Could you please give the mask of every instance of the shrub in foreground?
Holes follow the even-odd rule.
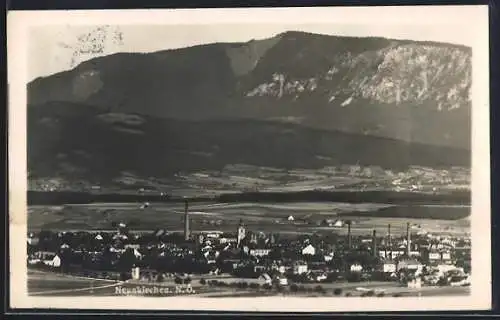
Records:
[[[272,288],[272,285],[266,283],[266,284],[263,285],[263,288],[269,290],[273,289]]]
[[[319,285],[315,287],[314,291],[318,293],[323,293],[324,291],[323,287]]]
[[[251,289],[259,289],[259,287],[260,287],[258,283],[252,283],[249,285]]]

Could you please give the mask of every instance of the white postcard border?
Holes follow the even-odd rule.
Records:
[[[9,131],[9,156],[10,290],[10,306],[14,308],[46,308],[166,310],[251,311],[312,312],[355,311],[485,310],[491,308],[490,168],[489,131],[489,87],[488,6],[417,6],[413,7],[356,7],[246,9],[134,10],[9,12],[7,20],[9,103],[8,117]],[[26,238],[26,191],[27,187],[26,156],[26,89],[28,32],[29,28],[49,24],[93,25],[146,24],[213,24],[290,23],[303,24],[314,23],[347,24],[430,25],[463,25],[465,20],[476,40],[473,49],[473,70],[472,93],[473,101],[472,124],[473,129],[472,158],[472,205],[471,224],[472,246],[472,276],[471,295],[466,297],[382,298],[297,298],[293,297],[239,298],[203,298],[193,297],[145,298],[123,297],[36,297],[27,295]]]

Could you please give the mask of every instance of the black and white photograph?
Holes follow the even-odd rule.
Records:
[[[491,305],[488,61],[488,6],[155,10],[92,12],[16,12],[9,16],[9,82],[10,244],[11,302],[23,307],[301,311],[336,311],[486,309]]]

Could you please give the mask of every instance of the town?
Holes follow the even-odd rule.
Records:
[[[78,275],[100,279],[113,279],[119,281],[134,281],[138,283],[160,283],[174,277],[176,283],[189,283],[197,278],[200,285],[211,286],[237,286],[248,288],[295,292],[306,291],[313,285],[317,292],[325,292],[329,284],[341,283],[384,282],[406,288],[465,286],[470,286],[471,245],[469,236],[446,236],[415,231],[410,223],[406,223],[406,234],[391,234],[391,225],[387,225],[387,233],[378,235],[375,230],[370,234],[353,236],[349,220],[345,224],[347,235],[341,235],[334,232],[326,234],[296,234],[264,233],[257,230],[247,230],[243,220],[232,233],[213,230],[195,233],[190,231],[189,203],[185,201],[184,228],[182,233],[169,232],[160,228],[150,232],[136,232],[124,223],[117,224],[114,232],[93,231],[63,232],[42,231],[28,234],[28,268]],[[367,290],[363,295],[375,295],[374,290]],[[223,281],[230,278],[241,280],[230,283]],[[342,294],[338,288],[330,292],[336,295]],[[377,295],[385,295],[382,290]]]

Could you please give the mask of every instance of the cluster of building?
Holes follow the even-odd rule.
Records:
[[[466,168],[454,167],[447,170],[446,169],[438,170],[422,167],[411,167],[408,172],[401,172],[393,176],[391,183],[394,190],[399,191],[405,190],[412,191],[439,191],[439,188],[461,190],[470,190],[470,170]]]
[[[124,223],[119,224],[115,232],[42,232],[28,235],[28,264],[68,270],[82,269],[106,272],[119,272],[138,279],[154,279],[160,274],[215,274],[226,273],[243,278],[260,278],[270,281],[278,279],[279,283],[304,282],[381,280],[398,281],[409,286],[434,285],[468,285],[470,272],[470,239],[466,237],[437,236],[425,233],[413,234],[409,223],[405,235],[391,235],[390,224],[386,235],[380,237],[374,232],[365,236],[352,236],[350,223],[347,224],[347,237],[333,233],[325,235],[299,235],[293,238],[287,238],[275,233],[252,232],[246,229],[242,221],[235,232],[208,231],[192,234],[190,229],[188,207],[186,202],[183,234],[170,233],[162,229],[142,234],[131,232]]]

